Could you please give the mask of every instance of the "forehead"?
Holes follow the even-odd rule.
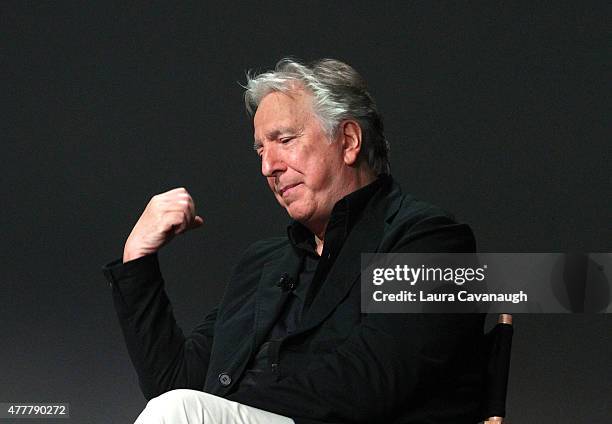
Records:
[[[254,122],[255,139],[265,138],[265,134],[283,129],[296,128],[303,127],[308,120],[313,116],[310,94],[301,89],[288,92],[272,92],[268,94],[261,100],[254,117]]]

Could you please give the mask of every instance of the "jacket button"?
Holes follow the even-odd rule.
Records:
[[[229,374],[225,373],[221,373],[218,377],[220,384],[225,387],[229,386],[231,384],[232,380]]]

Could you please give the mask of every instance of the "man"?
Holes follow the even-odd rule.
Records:
[[[287,237],[267,239],[253,244],[242,256],[217,308],[187,337],[176,327],[155,253],[173,237],[203,224],[187,191],[181,187],[153,197],[126,241],[123,258],[104,270],[113,288],[114,301],[125,338],[145,396],[151,400],[137,422],[277,423],[470,423],[478,421],[481,375],[479,368],[483,318],[476,315],[362,314],[360,308],[360,253],[365,252],[474,252],[476,246],[470,229],[441,210],[402,193],[389,174],[388,145],[384,137],[382,121],[364,80],[347,64],[326,58],[307,65],[287,59],[279,61],[275,70],[248,79],[245,96],[247,107],[254,119],[254,147],[261,160],[261,170],[280,205],[285,208],[292,220]]]

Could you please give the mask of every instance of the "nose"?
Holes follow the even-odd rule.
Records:
[[[261,161],[261,167],[262,174],[266,177],[273,177],[284,171],[286,169],[286,165],[283,160],[275,145],[268,145],[264,150],[262,154]]]

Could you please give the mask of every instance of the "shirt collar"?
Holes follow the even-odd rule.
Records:
[[[358,220],[369,201],[378,190],[391,183],[392,179],[390,175],[382,174],[375,180],[369,184],[361,188],[350,193],[338,201],[333,207],[326,232],[328,232],[332,227],[343,226],[343,235],[346,236]],[[315,251],[315,242],[313,233],[299,222],[294,220],[287,226],[287,232],[289,240],[294,247],[311,252]]]

